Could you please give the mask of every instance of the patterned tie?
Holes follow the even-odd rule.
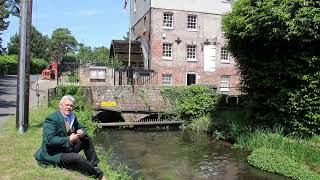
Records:
[[[68,115],[66,118],[68,125],[72,124],[71,123],[71,119]]]

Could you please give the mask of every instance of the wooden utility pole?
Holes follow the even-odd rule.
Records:
[[[29,95],[30,63],[30,59],[31,51],[30,53],[31,31],[32,7],[32,0],[21,0],[20,7],[20,17],[19,40],[19,59],[18,72],[17,89],[16,122],[16,128],[22,133],[26,132],[29,125]]]

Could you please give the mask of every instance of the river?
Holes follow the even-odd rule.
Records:
[[[115,169],[122,166],[119,165],[125,163],[128,167],[128,172],[132,179],[136,179],[140,176],[144,180],[211,180],[220,179],[231,180],[235,179],[252,180],[281,180],[287,178],[273,174],[264,172],[252,167],[246,162],[247,152],[237,149],[232,148],[223,143],[220,143],[212,140],[205,134],[196,134],[180,131],[147,131],[119,130],[102,129],[98,133],[95,139],[95,144],[103,148],[106,152],[109,151],[111,152],[108,162]]]

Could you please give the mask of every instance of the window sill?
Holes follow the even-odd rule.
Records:
[[[163,26],[163,29],[168,30],[173,30],[173,27],[169,27]]]
[[[172,61],[172,57],[162,57],[163,60],[167,60]]]
[[[196,29],[188,29],[188,31],[195,32],[198,30]]]
[[[197,59],[187,59],[187,62],[197,62]]]
[[[220,88],[220,92],[229,92],[229,88]]]

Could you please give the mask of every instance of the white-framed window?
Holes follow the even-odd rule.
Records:
[[[225,75],[221,76],[220,86],[220,90],[221,92],[225,92],[229,91],[229,86],[230,76],[228,75]]]
[[[162,85],[172,85],[172,74],[162,74]]]
[[[168,12],[164,12],[163,17],[163,28],[166,29],[173,29],[173,13]]]
[[[197,49],[196,47],[198,46],[194,45],[187,45],[187,61],[197,61],[196,59]]]
[[[188,30],[193,31],[197,31],[197,16],[195,15],[188,15],[187,26]]]
[[[98,68],[94,68],[90,69],[90,81],[100,81],[104,82],[106,77],[106,69],[100,68],[102,69]]]
[[[171,60],[172,58],[172,44],[170,43],[163,43],[163,47],[162,58],[164,59]]]
[[[228,48],[222,47],[221,50],[221,62],[224,63],[229,63],[230,57],[229,53],[227,49]]]

